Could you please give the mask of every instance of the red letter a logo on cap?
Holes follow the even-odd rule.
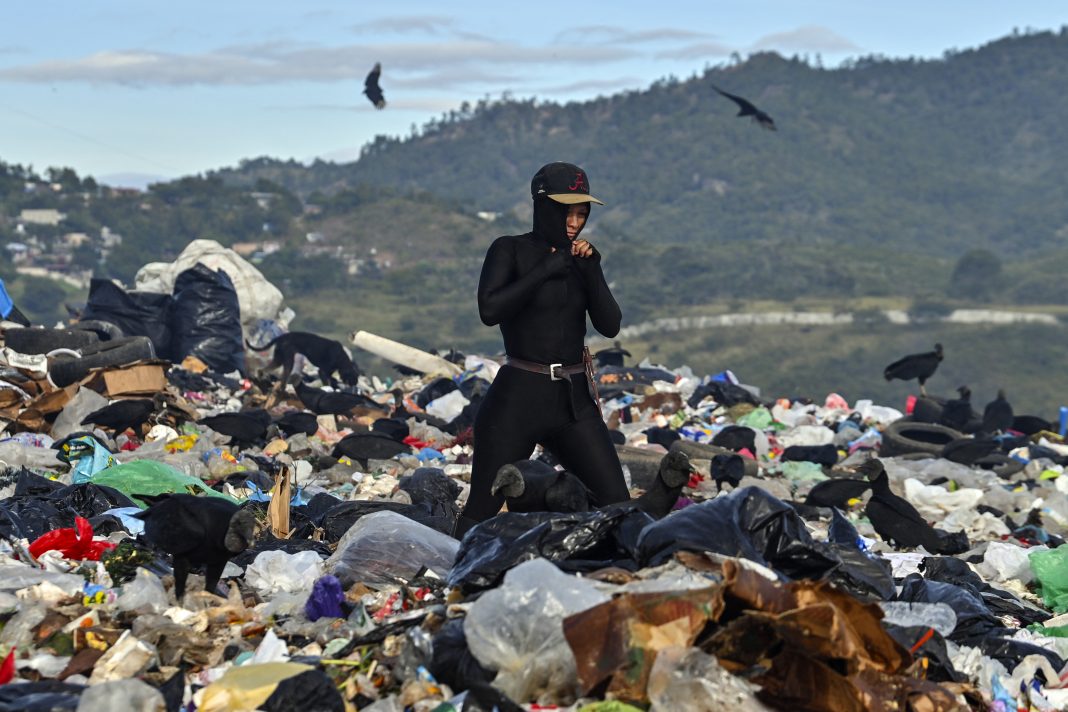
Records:
[[[585,190],[586,188],[584,180],[584,176],[582,172],[577,172],[574,184],[570,185],[568,189],[571,191],[581,190]]]

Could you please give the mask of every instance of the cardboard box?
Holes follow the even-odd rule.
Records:
[[[164,391],[167,384],[165,372],[166,362],[154,361],[150,362],[145,361],[123,367],[103,370],[96,372],[92,378],[99,381],[102,385],[103,392],[110,397],[114,397],[130,395],[150,395]]]

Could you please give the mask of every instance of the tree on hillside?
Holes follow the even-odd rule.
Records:
[[[958,260],[951,276],[949,291],[950,296],[959,298],[985,300],[989,299],[999,290],[1002,265],[997,256],[985,249],[975,249],[967,252]]]

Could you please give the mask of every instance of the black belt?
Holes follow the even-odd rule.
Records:
[[[520,369],[549,376],[551,380],[566,380],[564,376],[569,376],[586,372],[586,366],[584,362],[566,366],[560,363],[543,364],[507,356],[506,364]]]

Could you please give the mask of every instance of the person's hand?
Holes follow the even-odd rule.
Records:
[[[594,256],[595,250],[591,244],[584,240],[575,240],[571,245],[571,254],[580,258],[589,258]]]
[[[570,255],[562,250],[556,250],[556,248],[551,248],[551,253],[545,258],[544,263],[548,275],[553,276],[561,274],[567,270],[572,260]]]

